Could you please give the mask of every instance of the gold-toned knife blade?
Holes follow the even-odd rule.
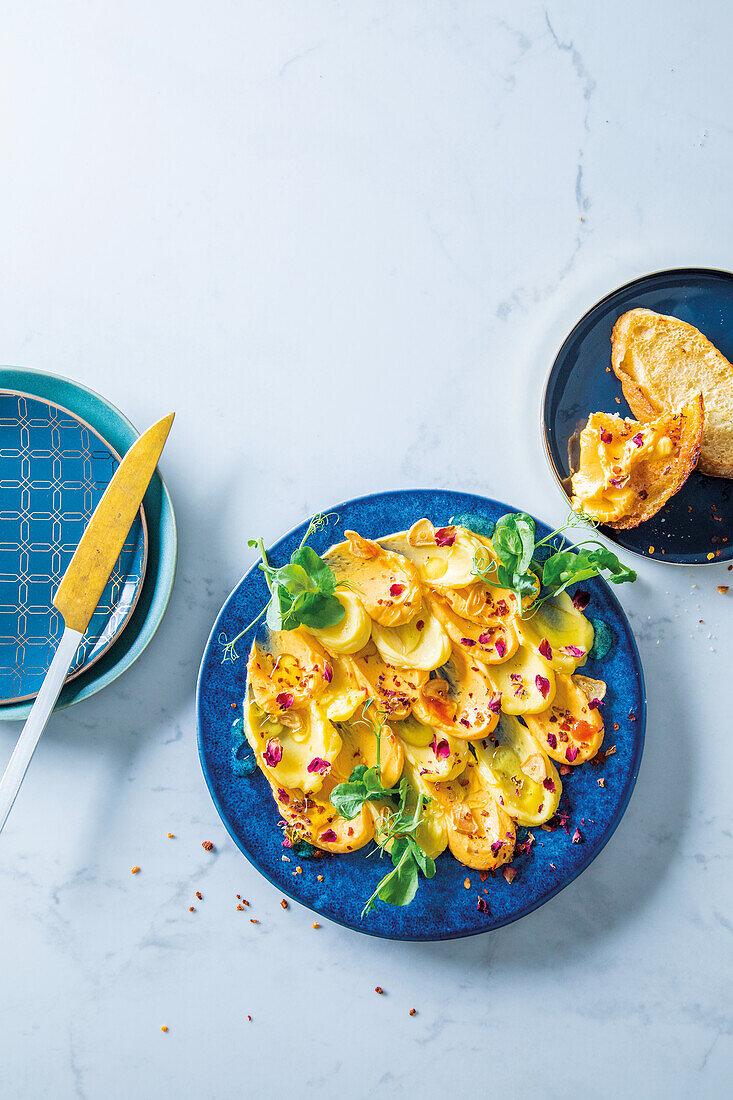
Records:
[[[127,452],[106,489],[90,520],[53,600],[54,605],[62,615],[67,626],[84,633],[118,558],[156,467],[175,415],[171,413],[150,427]]]

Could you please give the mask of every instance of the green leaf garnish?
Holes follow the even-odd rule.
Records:
[[[492,539],[493,557],[485,550],[476,551],[473,573],[490,586],[508,589],[514,593],[518,602],[520,614],[523,614],[523,597],[538,593],[530,613],[534,613],[542,603],[564,591],[569,585],[607,573],[607,579],[616,584],[636,581],[636,573],[622,563],[614,553],[596,540],[583,540],[574,551],[567,540],[559,536],[569,528],[592,528],[595,524],[586,514],[571,512],[566,524],[537,542],[534,521],[525,512],[506,514],[497,521]]]
[[[274,631],[294,630],[302,624],[317,630],[335,625],[342,620],[345,613],[343,606],[334,594],[337,584],[335,575],[328,564],[306,543],[313,531],[324,528],[334,516],[337,523],[339,517],[334,513],[317,515],[312,518],[299,547],[291,554],[290,562],[278,568],[270,566],[262,539],[248,541],[249,547],[259,547],[262,559],[258,568],[263,572],[271,596],[260,614],[230,642],[223,635],[220,639],[224,648],[222,663],[238,659],[237,644],[246,633],[264,617],[269,628]]]

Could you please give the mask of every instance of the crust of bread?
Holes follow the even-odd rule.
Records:
[[[618,529],[633,528],[648,520],[660,510],[669,498],[680,489],[698,462],[705,419],[703,395],[699,394],[677,413],[670,413],[665,432],[672,440],[674,448],[672,454],[666,458],[640,461],[634,470],[631,486],[636,494],[636,506],[634,512],[606,525]]]
[[[624,395],[635,417],[642,421],[652,420],[689,402],[700,391],[704,396],[705,420],[698,469],[709,475],[733,478],[733,366],[701,332],[686,322],[637,307],[618,317],[612,333],[612,367],[621,384]]]

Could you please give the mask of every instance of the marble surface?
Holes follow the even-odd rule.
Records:
[[[193,690],[200,654],[216,610],[251,559],[247,537],[273,538],[310,513],[341,499],[380,488],[438,485],[488,493],[558,522],[566,510],[544,462],[538,428],[539,394],[554,351],[579,314],[609,289],[638,274],[679,263],[731,267],[733,136],[730,120],[732,7],[723,3],[598,4],[299,0],[99,3],[37,1],[3,6],[3,134],[0,358],[66,374],[102,391],[142,426],[175,407],[178,417],[162,464],[181,523],[180,570],[168,616],[144,658],[108,691],[52,719],[0,844],[0,1095],[11,1098],[334,1097],[478,1095],[561,1098],[723,1096],[733,1067],[730,723],[724,708],[731,665],[733,595],[715,590],[733,578],[721,565],[694,571],[641,562],[637,585],[618,591],[639,639],[648,682],[650,721],[639,783],[620,830],[592,867],[554,901],[512,927],[467,941],[423,946],[373,941],[288,908],[233,847],[216,815],[198,767]],[[0,725],[0,764],[7,760],[19,728]],[[251,901],[251,911],[236,912],[235,892]]]

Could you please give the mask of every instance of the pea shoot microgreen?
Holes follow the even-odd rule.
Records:
[[[252,627],[264,617],[271,630],[291,630],[301,625],[320,628],[336,625],[345,616],[344,608],[334,593],[337,585],[336,577],[328,564],[306,543],[313,532],[328,526],[330,521],[339,522],[337,513],[316,514],[311,520],[301,543],[291,555],[289,563],[278,568],[270,565],[262,538],[248,540],[248,546],[260,548],[261,560],[258,567],[264,574],[271,595],[260,614],[231,641],[222,636],[223,652],[222,662],[238,660],[237,644]]]
[[[486,549],[479,549],[474,556],[474,574],[490,586],[508,589],[515,594],[522,615],[524,597],[538,593],[529,615],[533,614],[545,601],[561,593],[571,584],[607,573],[607,579],[615,584],[636,581],[636,573],[621,562],[615,554],[596,539],[584,539],[573,549],[561,533],[572,528],[593,528],[594,521],[585,514],[571,512],[566,524],[537,541],[534,520],[525,512],[505,514],[495,525],[492,540],[493,558]]]
[[[379,710],[373,722],[368,715],[369,710],[376,703],[371,697],[363,704],[361,721],[366,721],[374,732],[377,743],[377,761],[375,766],[358,765],[351,773],[348,782],[337,785],[331,793],[330,800],[337,812],[350,821],[357,816],[367,802],[386,803],[377,825],[376,844],[381,857],[387,850],[392,862],[392,869],[381,879],[362,911],[362,918],[376,905],[377,900],[396,906],[404,906],[411,902],[418,888],[420,871],[427,878],[433,878],[436,869],[434,861],[424,850],[417,839],[416,832],[423,819],[424,807],[429,800],[424,794],[416,792],[407,778],[403,777],[396,787],[384,788],[381,774],[381,740],[385,723],[385,714]]]

